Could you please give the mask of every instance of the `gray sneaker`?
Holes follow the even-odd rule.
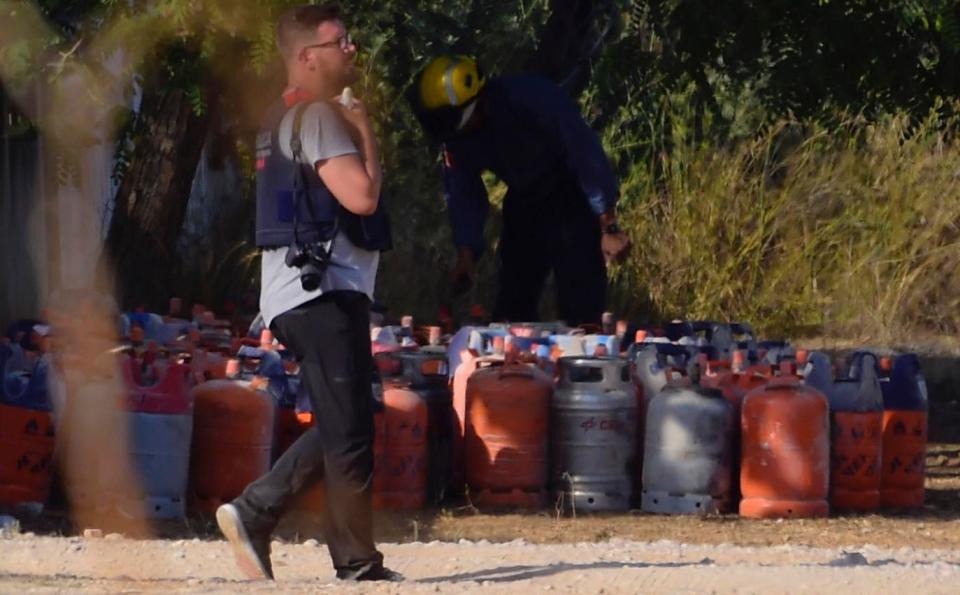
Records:
[[[216,520],[221,531],[232,547],[237,563],[241,570],[249,579],[274,579],[270,557],[270,535],[251,535],[244,524],[239,511],[232,503],[219,506],[216,512]]]
[[[402,582],[406,578],[401,574],[385,567],[380,563],[370,563],[360,568],[351,570],[345,569],[337,570],[336,575],[338,579],[348,581],[371,581]]]

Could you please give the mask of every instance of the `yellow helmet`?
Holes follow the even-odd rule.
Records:
[[[486,81],[477,61],[471,57],[459,55],[444,55],[433,59],[419,72],[415,81],[408,89],[407,96],[415,114],[428,135],[443,141],[447,140],[459,134],[470,119],[477,104],[476,100]]]
[[[424,110],[431,110],[447,107],[460,107],[474,99],[486,82],[476,60],[470,57],[461,55],[445,55],[432,59],[421,72],[418,83],[419,107]]]

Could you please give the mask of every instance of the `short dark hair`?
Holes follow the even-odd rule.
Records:
[[[281,15],[277,23],[276,38],[277,47],[283,57],[287,60],[299,44],[304,38],[311,38],[320,24],[327,21],[340,20],[341,12],[339,5],[331,3],[319,5],[307,5],[290,8]]]

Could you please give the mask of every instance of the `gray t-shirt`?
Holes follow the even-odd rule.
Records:
[[[372,301],[380,252],[363,250],[353,245],[344,233],[338,233],[334,240],[334,247],[330,264],[318,289],[310,292],[304,290],[300,282],[300,269],[285,265],[286,247],[262,250],[260,307],[265,324],[268,328],[274,318],[327,292],[335,290],[351,290],[365,293]],[[301,138],[304,161],[314,166],[320,161],[343,155],[359,153],[339,116],[328,103],[318,102],[306,107],[301,122]],[[278,136],[280,147],[284,155],[291,159],[290,142],[294,110],[290,109],[282,120]]]

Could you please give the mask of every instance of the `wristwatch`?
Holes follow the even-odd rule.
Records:
[[[612,222],[602,227],[602,234],[617,234],[622,231],[620,227],[617,222]]]

